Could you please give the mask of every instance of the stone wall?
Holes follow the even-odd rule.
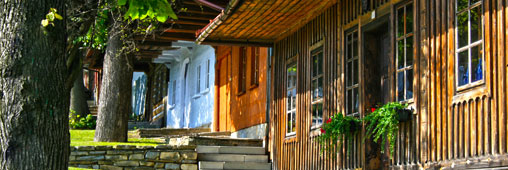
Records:
[[[196,146],[175,146],[161,145],[153,147],[154,146],[133,146],[120,145],[116,146],[85,146],[71,147],[71,153],[69,166],[73,167],[88,168],[107,170],[157,170],[161,169],[182,170],[197,170],[198,167],[197,162],[197,153],[195,150]]]

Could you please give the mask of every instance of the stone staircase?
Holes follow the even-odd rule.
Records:
[[[268,163],[268,156],[265,151],[265,148],[261,147],[243,146],[197,146],[196,150],[198,154],[198,164],[200,170],[210,170],[225,169],[248,170],[271,170],[271,163]]]

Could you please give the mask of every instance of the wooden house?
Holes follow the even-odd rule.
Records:
[[[232,137],[249,138],[254,138],[263,139],[266,135],[266,123],[267,79],[267,66],[268,48],[237,46],[217,46],[216,49],[215,93],[214,98],[214,112],[213,131],[223,131],[232,132]]]
[[[199,31],[197,41],[203,44],[253,46],[273,47],[274,54],[270,61],[271,83],[269,93],[269,142],[273,169],[421,169],[462,169],[508,167],[507,76],[508,50],[507,43],[508,2],[503,0],[304,0],[297,1],[279,0],[266,1],[262,0],[231,0],[227,8],[207,26]],[[316,139],[324,119],[338,113],[350,116],[364,117],[376,103],[385,103],[391,101],[398,101],[410,104],[414,111],[412,121],[400,124],[394,156],[381,155],[369,142],[363,142],[365,126],[352,145],[321,154],[319,145]]]

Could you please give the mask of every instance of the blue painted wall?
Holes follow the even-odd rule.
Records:
[[[167,65],[170,70],[168,89],[168,106],[166,119],[167,119],[167,128],[193,128],[205,126],[208,127],[212,124],[213,116],[214,99],[213,98],[214,93],[215,59],[215,50],[211,46],[205,45],[197,45],[183,53],[174,61]],[[187,76],[185,76],[185,71],[187,65]],[[200,75],[200,80],[198,85],[198,75]],[[208,80],[208,88],[206,86]],[[211,64],[208,66],[208,61]],[[174,86],[176,81],[176,88]]]

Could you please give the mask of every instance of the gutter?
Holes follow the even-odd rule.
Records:
[[[226,20],[234,11],[234,10],[241,0],[231,0],[225,10],[221,11],[221,13],[205,27],[202,29],[197,30],[196,33],[197,38],[196,40],[196,44],[201,44],[217,27],[222,24],[222,22]]]

